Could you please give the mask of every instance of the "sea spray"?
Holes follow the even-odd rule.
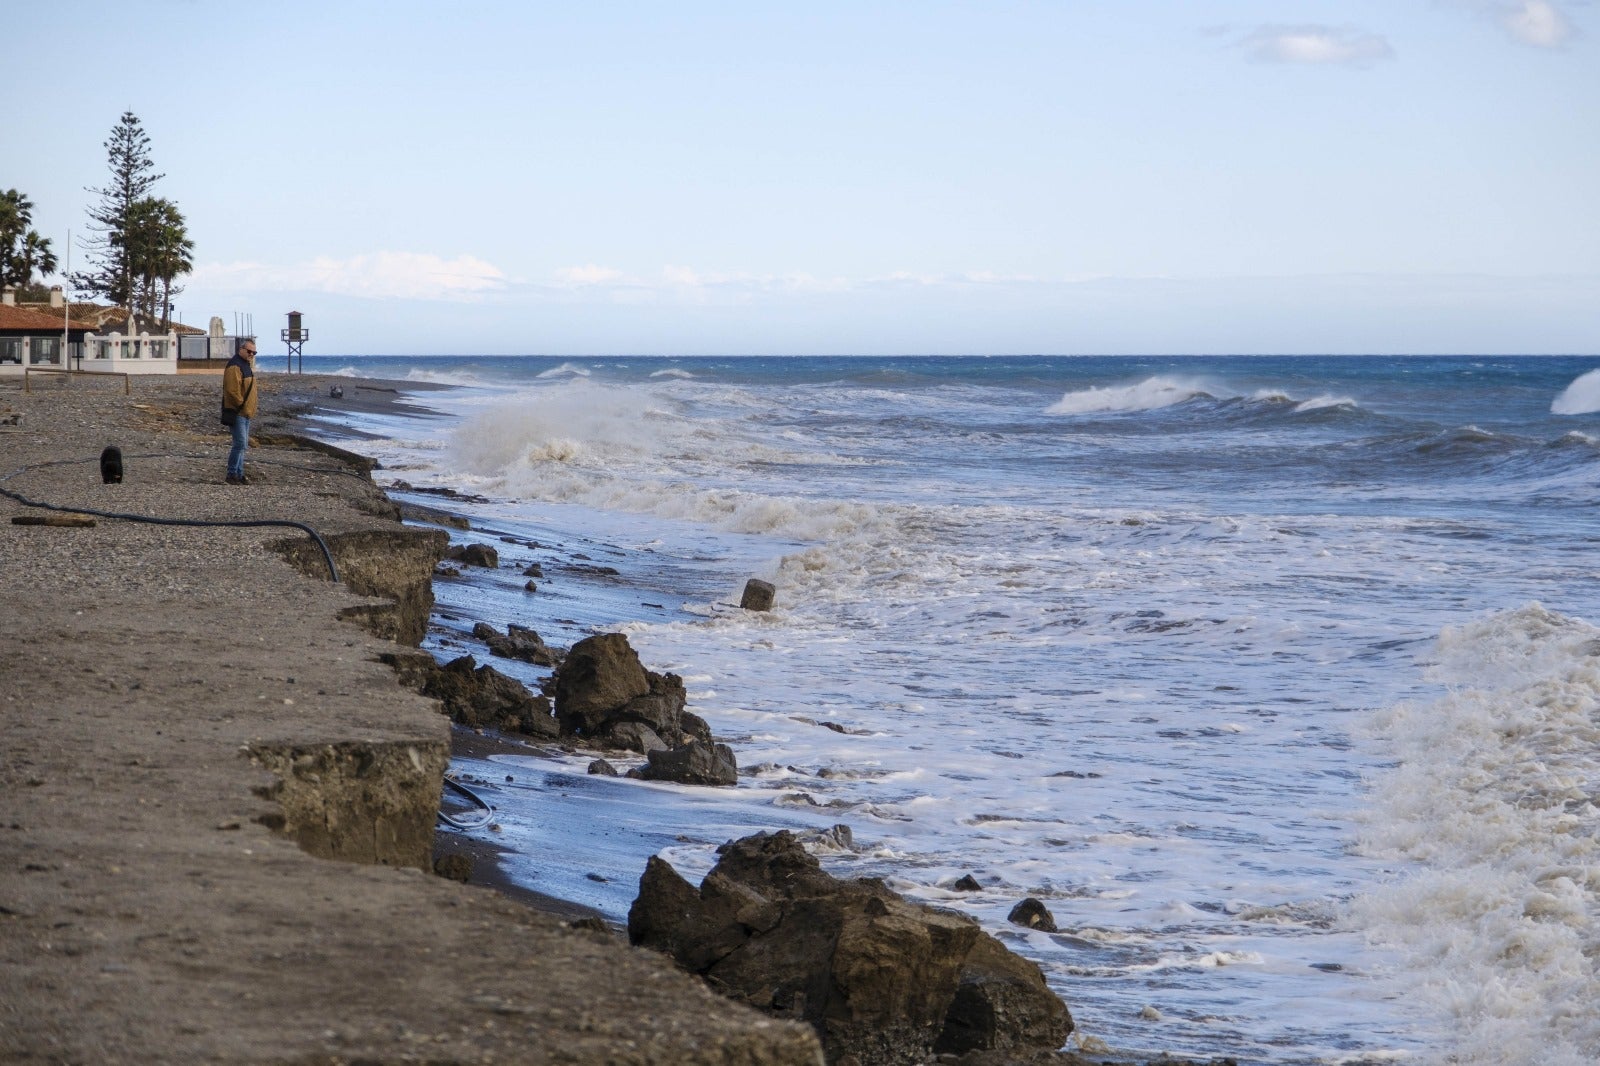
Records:
[[[1589,371],[1571,382],[1551,403],[1550,409],[1552,413],[1560,415],[1581,415],[1600,411],[1600,369]]]
[[[1358,900],[1353,916],[1377,941],[1404,946],[1420,990],[1453,1016],[1463,1033],[1453,1061],[1474,1066],[1511,1066],[1531,1062],[1563,1066],[1592,1063],[1600,1057],[1600,977],[1592,949],[1600,935],[1600,629],[1532,604],[1443,631],[1431,675],[1451,690],[1430,705],[1402,703],[1376,718],[1377,735],[1392,746],[1399,765],[1378,778],[1362,841],[1366,853],[1418,862],[1415,872]]]

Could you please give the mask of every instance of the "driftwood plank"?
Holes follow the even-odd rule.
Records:
[[[42,526],[77,528],[93,527],[98,524],[94,518],[79,514],[25,514],[13,516],[11,520],[12,524]]]

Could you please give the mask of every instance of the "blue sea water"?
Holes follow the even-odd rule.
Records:
[[[461,386],[418,398],[442,418],[356,418],[389,481],[475,493],[467,508],[516,567],[475,583],[439,582],[440,616],[430,644],[441,656],[472,651],[471,621],[518,622],[567,643],[598,627],[624,630],[649,667],[684,675],[692,709],[733,745],[745,774],[737,790],[691,789],[585,776],[586,757],[511,756],[458,768],[493,788],[500,842],[529,886],[624,916],[646,856],[659,851],[692,878],[710,868],[718,842],[759,829],[849,824],[857,846],[821,856],[835,873],[881,875],[909,896],[967,912],[1040,965],[1076,1015],[1083,1047],[1235,1056],[1245,1062],[1589,1063],[1600,1059],[1600,851],[1600,630],[1593,627],[1600,565],[1600,359],[1567,357],[809,358],[328,357],[306,358],[305,369]],[[1009,926],[1005,915],[1024,895],[1044,900],[1062,930],[1053,935]],[[729,607],[751,575],[778,585],[778,609],[757,615]],[[537,561],[547,574],[529,595],[519,566]],[[969,872],[983,891],[952,889]]]

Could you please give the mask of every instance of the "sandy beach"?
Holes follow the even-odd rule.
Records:
[[[0,573],[0,687],[6,719],[0,838],[0,1057],[16,1062],[458,1062],[817,1063],[820,1053],[808,1028],[767,1018],[720,999],[661,959],[489,891],[428,873],[439,778],[449,755],[449,724],[432,702],[402,689],[378,656],[397,645],[372,633],[416,626],[385,597],[358,594],[397,576],[362,572],[372,552],[426,584],[439,534],[405,530],[359,464],[293,444],[294,417],[327,391],[327,379],[267,377],[245,487],[223,484],[226,439],[217,423],[215,377],[118,380],[85,378],[0,381],[0,487],[38,503],[197,521],[301,521],[330,542],[346,581],[332,584],[309,537],[295,529],[156,525],[102,518],[79,528],[12,524],[12,518],[50,513],[0,497],[7,561]],[[122,448],[126,471],[122,484],[102,484],[97,458],[107,443]],[[394,403],[389,385],[342,380],[350,401]]]

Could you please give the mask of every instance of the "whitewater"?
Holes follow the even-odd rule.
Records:
[[[1600,890],[1595,796],[1600,795],[1600,645],[1595,487],[1600,474],[1600,360],[1575,358],[552,358],[329,357],[306,357],[306,369],[459,386],[421,399],[437,416],[331,418],[329,433],[360,431],[394,494],[451,488],[478,529],[455,540],[496,538],[504,568],[486,579],[438,582],[439,612],[427,646],[443,657],[483,650],[468,638],[474,620],[527,625],[563,644],[601,628],[625,631],[649,668],[683,675],[692,709],[734,748],[743,774],[737,790],[698,789],[586,776],[587,755],[535,754],[458,761],[458,772],[489,787],[513,877],[623,920],[647,856],[660,852],[690,878],[709,870],[720,842],[761,829],[850,826],[855,844],[820,854],[835,874],[880,876],[909,897],[968,913],[1039,965],[1073,1011],[1084,1048],[1231,1056],[1250,1063],[1580,1064],[1600,1060]],[[1005,915],[1025,895],[1044,900],[1062,931],[1053,935],[1008,925]],[[761,615],[731,607],[752,575],[778,586],[777,609]],[[543,671],[497,660],[494,665],[536,684]],[[529,594],[523,568],[544,571]]]

